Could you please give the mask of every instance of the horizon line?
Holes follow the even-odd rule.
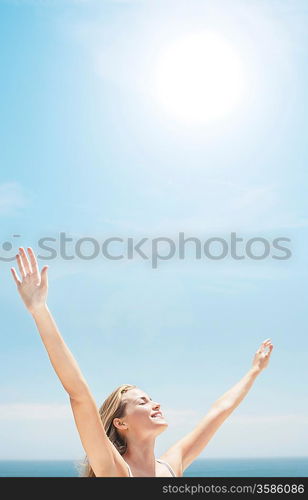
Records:
[[[304,458],[308,459],[308,455],[300,455],[278,456],[272,455],[274,456],[255,456],[257,457],[250,456],[232,457],[228,456],[224,457],[223,456],[217,457],[202,457],[195,459],[195,461],[200,460],[214,460],[227,459],[231,460],[244,459],[287,459],[300,458]],[[24,461],[22,462],[31,461],[46,461],[44,462],[51,461],[68,462],[83,461],[82,457],[78,459],[74,458],[68,458],[64,459],[58,458],[26,458],[28,459],[21,458],[17,458],[9,459],[0,458],[0,462],[7,461]]]

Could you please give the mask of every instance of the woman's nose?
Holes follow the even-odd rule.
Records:
[[[154,409],[159,409],[161,405],[160,404],[155,402],[153,408]]]

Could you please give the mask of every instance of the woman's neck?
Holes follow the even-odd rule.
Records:
[[[155,456],[154,451],[155,443],[155,439],[151,438],[145,441],[139,441],[135,440],[132,442],[128,442],[127,446],[127,450],[123,456],[124,460],[135,470],[147,476],[155,477]]]

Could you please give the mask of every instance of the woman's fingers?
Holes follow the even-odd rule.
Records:
[[[20,253],[23,266],[26,272],[26,274],[31,274],[32,272],[32,270],[26,253],[23,247],[20,247],[19,250]]]
[[[267,351],[266,356],[269,356],[270,355],[272,351],[274,346],[272,344],[270,345],[269,346],[269,350]]]
[[[267,357],[269,356],[273,348],[273,346],[271,342],[267,343],[264,347],[264,356]]]
[[[259,348],[256,352],[256,354],[264,356],[268,355],[271,351],[273,347],[272,344],[271,339],[269,338],[267,339],[265,339],[261,344]]]
[[[20,254],[17,254],[16,257],[19,270],[22,278],[25,278],[26,274]]]
[[[15,281],[15,282],[17,286],[21,285],[21,282],[15,269],[16,268],[11,268],[11,272]]]
[[[266,339],[266,340],[262,342],[260,349],[262,351],[263,351],[271,344],[271,340],[270,339]]]
[[[44,266],[40,274],[36,257],[34,252],[31,247],[27,247],[29,259],[23,247],[19,247],[19,252],[16,256],[17,261],[22,280],[28,275],[31,275],[37,278],[37,285],[39,285],[41,280],[43,286],[48,286],[47,270],[48,266]],[[11,268],[12,273],[17,285],[22,283],[19,278],[14,268]]]
[[[37,277],[39,277],[39,270],[37,260],[35,255],[34,252],[31,247],[28,247],[27,249],[29,254],[31,266],[33,274]]]

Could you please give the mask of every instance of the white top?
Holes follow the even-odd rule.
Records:
[[[166,465],[166,466],[169,470],[170,471],[172,476],[175,477],[176,477],[176,475],[173,470],[171,466],[166,462],[158,459],[156,459],[156,461],[165,465]],[[129,475],[131,477],[135,477],[132,474],[131,470],[129,465],[127,464]]]

